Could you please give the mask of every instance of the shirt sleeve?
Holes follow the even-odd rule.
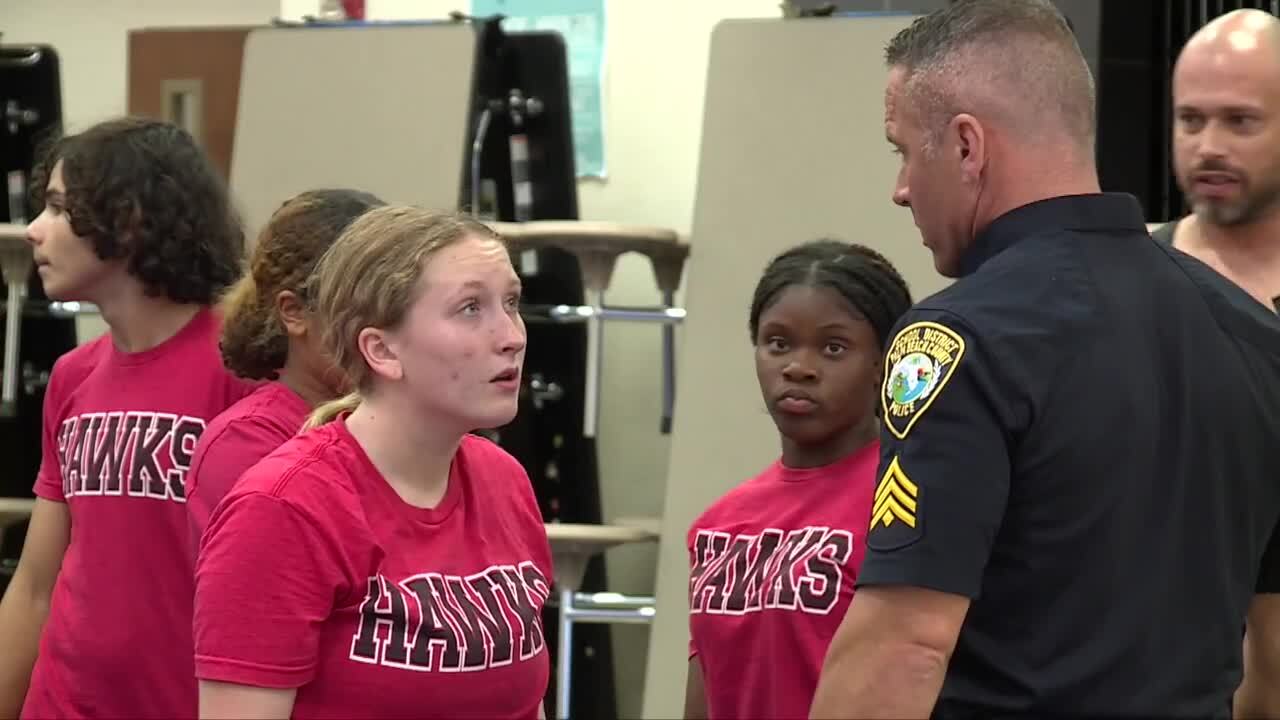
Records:
[[[279,432],[268,426],[245,419],[233,421],[202,438],[197,447],[186,479],[188,524],[191,550],[193,557],[198,553],[199,543],[214,510],[243,474],[251,467],[286,441]]]
[[[63,487],[59,440],[61,419],[58,410],[63,400],[61,375],[58,371],[59,367],[56,363],[46,388],[42,410],[41,460],[33,490],[35,496],[49,501],[66,502],[65,492]]]
[[[334,547],[316,519],[289,501],[255,492],[231,497],[213,513],[197,562],[194,617],[195,669],[197,678],[269,688],[297,688],[311,681],[317,668],[320,633],[344,584],[340,562],[330,548]]]
[[[986,564],[1005,511],[1011,476],[1004,407],[1009,390],[997,367],[995,354],[966,323],[947,312],[916,310],[902,321],[885,357],[882,402],[881,456],[866,545],[867,553],[857,581],[859,586],[912,585],[973,598],[979,593]]]
[[[1280,525],[1273,530],[1269,543],[1264,553],[1255,591],[1258,594],[1271,594],[1280,593]]]

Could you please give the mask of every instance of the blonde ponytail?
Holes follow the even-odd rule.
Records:
[[[324,403],[313,410],[303,425],[302,432],[308,431],[330,422],[343,413],[352,411],[361,404],[362,398],[359,392],[353,392],[337,399]]]

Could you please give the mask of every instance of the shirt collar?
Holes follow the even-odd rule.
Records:
[[[1055,232],[1147,232],[1142,207],[1134,196],[1126,193],[1100,193],[1095,194],[1064,196],[1037,201],[1014,209],[997,218],[980,232],[961,258],[961,277],[974,273],[987,261],[1025,238]]]

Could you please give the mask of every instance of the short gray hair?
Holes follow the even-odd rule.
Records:
[[[926,147],[931,145],[948,121],[958,113],[985,114],[1031,136],[1058,128],[1091,152],[1096,138],[1096,100],[1093,76],[1081,52],[1072,28],[1056,7],[1046,0],[957,0],[945,8],[919,18],[892,38],[885,50],[886,65],[905,71],[907,93],[912,98],[926,134]]]

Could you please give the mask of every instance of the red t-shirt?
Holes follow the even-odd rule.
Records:
[[[190,533],[190,555],[194,566],[200,540],[214,509],[245,471],[298,433],[311,409],[306,401],[281,381],[266,382],[256,390],[213,419],[198,444],[187,475],[187,502]]]
[[[793,469],[776,462],[765,471],[721,497],[692,524],[687,539],[691,563],[689,586],[691,653],[701,664],[709,718],[807,718],[826,650],[845,614],[853,594],[856,575],[863,558],[873,496],[880,443],[874,441],[846,458],[822,468]]]
[[[553,580],[550,546],[530,482],[519,463],[495,444],[475,436],[465,436],[455,456],[445,494],[435,509],[414,508],[396,495],[340,419],[292,439],[247,471],[214,512],[199,549],[194,626],[198,678],[271,688],[297,688],[293,717],[369,718],[535,718],[548,686],[549,664],[541,614]]]
[[[71,522],[71,538],[55,585],[22,717],[58,717],[171,718],[192,716],[197,708],[190,633],[193,575],[186,550],[187,530],[184,479],[196,444],[208,421],[254,389],[223,368],[217,346],[220,323],[212,311],[203,308],[183,329],[157,347],[137,353],[121,352],[108,334],[72,350],[56,361],[45,396],[42,464],[33,490],[38,497],[67,504]]]

